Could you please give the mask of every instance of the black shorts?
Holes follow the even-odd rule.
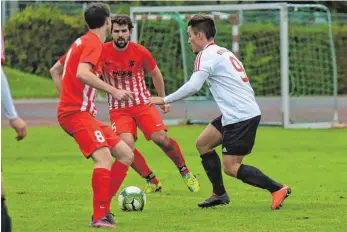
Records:
[[[260,115],[250,119],[236,123],[227,125],[223,127],[222,124],[222,115],[212,121],[211,123],[222,135],[222,151],[223,155],[236,155],[243,156],[251,153],[252,149],[254,145],[256,134],[257,129],[260,122],[261,117]]]

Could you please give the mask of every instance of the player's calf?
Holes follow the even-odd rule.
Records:
[[[216,151],[214,150],[213,150],[209,152],[201,155],[201,162],[206,173],[213,187],[213,192],[217,195],[221,195],[225,193],[225,189],[223,181],[222,173],[221,168],[221,161]]]
[[[139,175],[145,179],[147,183],[158,184],[159,182],[158,178],[156,176],[149,167],[146,161],[140,152],[136,149],[134,151],[134,161],[131,166]]]
[[[164,149],[166,150],[170,148],[170,144],[171,142],[169,137],[166,131],[162,130],[160,131],[155,132],[150,135],[150,139],[160,147],[164,150]]]
[[[186,165],[184,157],[178,144],[175,140],[171,138],[167,135],[166,131],[160,131],[153,133],[151,136],[151,138],[166,154],[174,163],[179,170],[182,176],[186,175],[186,174],[190,172]]]

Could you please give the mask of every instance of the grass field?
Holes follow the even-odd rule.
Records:
[[[347,130],[286,130],[279,128],[260,128],[253,153],[247,158],[245,163],[254,165],[272,177],[292,187],[292,194],[280,211],[270,211],[270,194],[263,190],[248,186],[237,180],[225,176],[225,184],[230,195],[232,203],[226,206],[207,209],[197,209],[197,203],[210,195],[211,187],[202,167],[194,145],[195,138],[204,128],[199,126],[182,127],[176,126],[169,129],[170,134],[180,143],[190,169],[198,175],[201,182],[201,190],[198,194],[189,192],[172,163],[156,146],[140,137],[138,146],[163,184],[163,192],[159,194],[147,195],[148,201],[144,211],[140,213],[127,213],[120,211],[115,201],[112,203],[118,225],[117,231],[132,232],[164,232],[183,231],[214,232],[237,231],[272,231],[276,232],[287,231],[320,231],[324,232],[347,231]],[[23,142],[16,142],[14,132],[10,129],[2,129],[2,163],[8,209],[13,221],[13,231],[21,232],[48,231],[72,231],[76,232],[95,231],[87,226],[92,212],[91,203],[91,182],[92,162],[83,158],[73,140],[59,128],[51,127],[49,128],[30,128],[28,137]],[[132,185],[143,187],[145,182],[131,169],[122,187]]]
[[[52,80],[50,79],[22,72],[18,70],[7,67],[4,67],[4,71],[7,77],[13,98],[17,99],[26,98],[58,98],[58,93],[56,89]]]

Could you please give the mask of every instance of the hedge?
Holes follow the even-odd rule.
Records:
[[[49,68],[56,62],[59,57],[65,53],[69,46],[74,40],[85,32],[84,22],[82,17],[70,16],[65,15],[53,7],[36,7],[28,6],[25,10],[17,14],[7,21],[4,29],[6,53],[6,64],[21,71],[44,76],[49,77]]]
[[[29,6],[23,11],[7,21],[4,29],[5,37],[7,64],[19,70],[49,77],[48,70],[60,56],[64,54],[70,44],[86,30],[82,16],[67,16],[57,9],[45,6],[35,7]],[[293,95],[301,95],[332,94],[332,88],[324,88],[329,85],[328,80],[333,73],[323,70],[331,70],[328,41],[326,34],[327,27],[321,26],[291,25],[288,32],[294,35],[289,42],[290,48],[290,57],[297,57],[290,60],[290,90]],[[279,27],[273,24],[257,23],[242,25],[239,30],[241,59],[257,95],[280,95],[280,48]],[[183,83],[183,68],[181,56],[181,50],[179,28],[176,21],[167,21],[145,22],[139,27],[140,43],[147,47],[152,53],[165,77],[167,92],[172,92]],[[347,26],[334,26],[333,30],[335,45],[338,75],[338,94],[347,94]],[[218,32],[216,41],[219,45],[230,47],[231,35],[231,22],[216,21]],[[190,55],[187,61],[190,73],[193,65],[194,56],[186,44],[186,52]],[[322,38],[319,43],[311,44],[310,38]],[[308,57],[320,57],[320,59],[308,59]],[[146,30],[151,32],[146,34]],[[301,78],[304,74],[306,78]]]
[[[326,26],[316,25],[292,25],[289,29],[290,38],[289,43],[289,63],[290,91],[292,95],[333,95],[332,77],[333,75],[332,59],[328,35]],[[240,58],[244,65],[253,87],[257,95],[264,96],[280,95],[280,38],[279,27],[273,24],[255,23],[251,24],[243,25],[239,28],[240,46]],[[167,91],[172,93],[183,80],[183,68],[181,56],[180,37],[178,24],[173,20],[168,21],[153,21],[140,24],[140,43],[149,48],[158,62],[164,76],[169,77],[165,82],[168,83]],[[333,27],[337,65],[339,94],[347,94],[347,59],[344,54],[347,54],[347,27]],[[231,22],[220,21],[216,21],[217,27],[217,34],[216,41],[220,46],[231,47]],[[189,46],[186,46],[188,56],[187,63],[191,73],[195,56],[190,50]],[[316,57],[316,59],[310,59],[310,57]],[[200,94],[206,91],[206,87]],[[316,40],[315,44],[311,43]]]

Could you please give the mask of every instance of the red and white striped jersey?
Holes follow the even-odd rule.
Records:
[[[134,101],[130,99],[125,101],[119,101],[115,99],[108,93],[108,97],[109,109],[115,109],[131,107],[138,105],[149,103],[149,98],[151,95],[145,84],[144,71],[151,72],[156,67],[156,63],[151,54],[145,47],[133,42],[129,42],[126,51],[119,51],[114,48],[113,41],[104,44],[103,52],[104,64],[103,75],[104,81],[117,88],[127,90],[135,93]]]
[[[86,34],[76,40],[71,46],[69,50],[59,61],[64,65],[64,69],[62,78],[60,100],[58,107],[58,119],[77,112],[85,111],[94,116],[96,115],[96,108],[94,102],[96,95],[96,89],[93,88],[79,81],[76,76],[79,63],[89,63],[93,65],[93,72],[97,77],[101,77],[102,65],[102,56],[103,44],[94,32],[87,32]]]

